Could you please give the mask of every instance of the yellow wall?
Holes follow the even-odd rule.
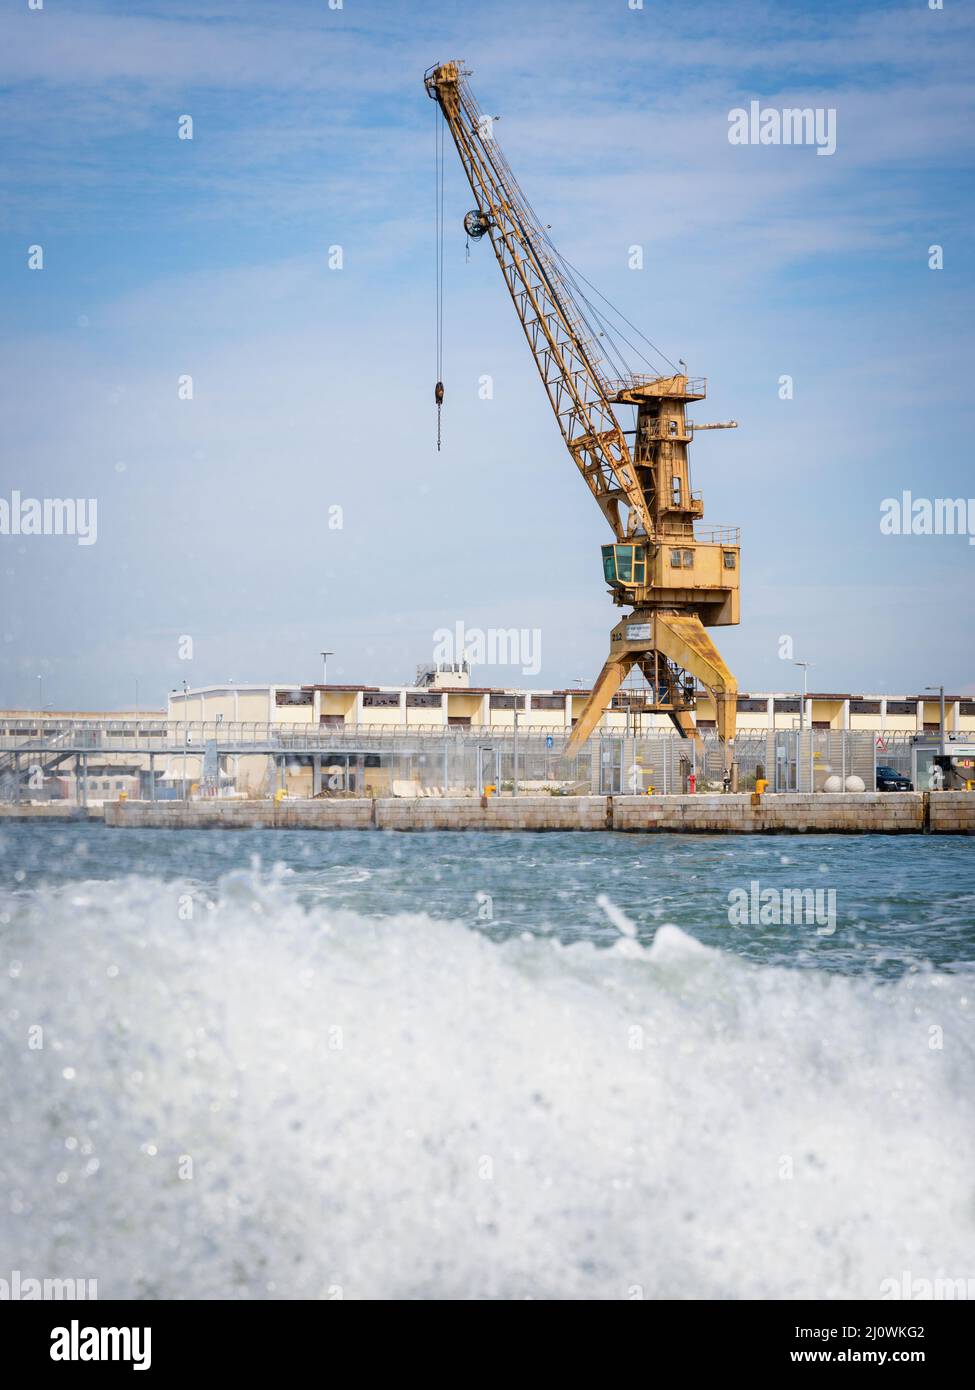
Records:
[[[450,691],[448,695],[448,717],[470,717],[473,724],[477,724],[488,721],[489,715],[486,695],[472,694]]]

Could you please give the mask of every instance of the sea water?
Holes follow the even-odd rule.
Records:
[[[99,1297],[542,1298],[881,1298],[916,1281],[975,1277],[975,881],[972,843],[962,838],[112,831],[96,825],[15,825],[0,831],[0,1277],[96,1279]],[[835,893],[835,924],[730,919],[733,894],[818,888]]]

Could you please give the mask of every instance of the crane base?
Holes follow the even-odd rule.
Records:
[[[678,670],[697,678],[715,699],[717,732],[725,750],[726,767],[732,771],[737,709],[737,684],[697,615],[670,611],[636,610],[618,624],[611,633],[610,652],[571,735],[565,752],[573,755],[590,736],[632,667],[639,666],[654,689],[654,699],[646,708],[667,713],[683,737],[700,739]]]

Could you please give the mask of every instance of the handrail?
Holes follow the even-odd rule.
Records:
[[[736,546],[740,544],[740,527],[723,526],[711,527],[701,527],[695,524],[694,531],[694,538],[697,542]]]
[[[635,390],[659,382],[670,381],[680,377],[682,373],[676,372],[669,376],[662,376],[658,374],[636,374],[623,378],[609,380],[605,383],[609,392],[614,395]],[[682,395],[698,397],[706,395],[707,377],[687,377]]]

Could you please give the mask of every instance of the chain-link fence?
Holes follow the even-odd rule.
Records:
[[[272,796],[282,789],[295,796],[416,796],[500,794],[657,793],[722,790],[726,783],[726,751],[711,729],[692,741],[663,730],[651,734],[599,731],[575,755],[566,755],[567,729],[426,728],[190,723],[155,721],[60,724],[49,729],[0,730],[0,800],[110,798],[128,775],[127,796],[203,795]],[[849,777],[859,777],[868,791],[876,787],[876,767],[884,764],[910,777],[913,735],[809,729],[739,732],[733,748],[739,789],[750,790],[763,778],[771,791],[821,790],[832,776],[844,787]]]

